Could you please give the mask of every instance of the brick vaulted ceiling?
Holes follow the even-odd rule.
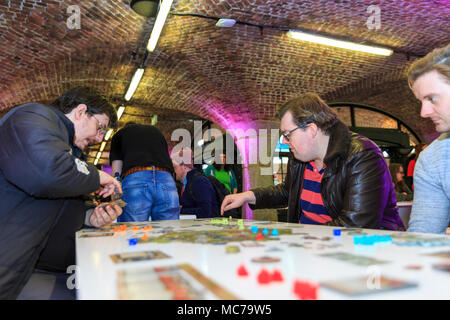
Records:
[[[450,0],[423,1],[413,0],[367,1],[331,0],[175,0],[155,51],[148,54],[145,64],[145,72],[140,85],[128,106],[123,121],[136,120],[143,123],[150,122],[150,115],[158,114],[159,119],[168,124],[166,134],[185,119],[207,118],[227,129],[235,121],[274,120],[276,111],[281,104],[297,94],[311,91],[319,94],[328,102],[346,101],[367,104],[387,111],[401,119],[425,139],[435,133],[431,123],[419,117],[420,104],[415,100],[406,83],[405,70],[414,59],[450,42]],[[80,1],[0,0],[0,113],[4,112],[17,105],[31,101],[50,102],[71,86],[84,85],[97,87],[115,103],[121,103],[135,69],[143,60],[146,44],[155,19],[141,17],[129,8],[129,0],[86,0]],[[391,47],[396,51],[391,57],[384,57],[300,42],[286,36],[286,29],[306,30],[350,40],[360,43],[370,43]],[[379,29],[369,29],[366,23],[371,15],[366,9],[371,5],[379,5],[381,24]],[[72,4],[80,7],[80,29],[69,29],[67,22],[71,15],[67,10]],[[232,28],[215,27],[216,19],[221,17],[240,21]]]

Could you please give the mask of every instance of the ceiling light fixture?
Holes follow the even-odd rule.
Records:
[[[122,105],[118,108],[117,115],[118,122],[120,120],[121,116],[122,116],[125,109],[125,107],[126,106]]]
[[[231,19],[222,18],[218,20],[216,24],[217,27],[233,27],[235,25],[236,21],[237,20]]]
[[[134,74],[132,78],[131,82],[127,91],[124,98],[127,101],[129,101],[133,95],[136,89],[137,88],[142,77],[144,72],[144,69],[142,68],[138,68]]]
[[[171,7],[173,0],[163,0],[158,12],[152,31],[150,38],[147,45],[147,50],[151,52],[153,52],[156,46],[158,40],[166,19]]]
[[[109,138],[110,138],[114,130],[113,129],[109,129],[106,134],[104,138],[106,142]]]
[[[389,49],[371,46],[358,44],[346,41],[338,40],[332,38],[310,34],[298,31],[291,31],[286,32],[288,36],[295,39],[326,45],[345,49],[363,52],[380,55],[387,56],[391,55],[393,52],[393,50]]]
[[[134,0],[130,2],[130,6],[132,10],[136,12],[138,14],[145,17],[155,17],[157,13],[159,4],[159,0]]]
[[[99,152],[103,152],[104,149],[106,145],[106,141],[103,141],[101,144],[99,151]]]

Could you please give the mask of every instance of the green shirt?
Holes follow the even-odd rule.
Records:
[[[230,185],[230,176],[228,172],[223,169],[221,170],[215,170],[215,176],[221,183],[225,185],[228,190],[229,190],[231,194],[232,192]]]

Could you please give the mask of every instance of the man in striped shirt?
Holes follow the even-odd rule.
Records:
[[[288,164],[287,175],[284,182],[275,186],[254,189],[241,193],[227,196],[222,203],[221,211],[232,209],[248,203],[252,209],[288,207],[288,222],[350,227],[397,230],[406,230],[398,214],[394,187],[390,173],[380,149],[368,138],[349,131],[348,127],[338,119],[336,115],[318,95],[311,93],[299,96],[287,102],[279,111],[280,123],[284,144],[289,145],[291,156]]]

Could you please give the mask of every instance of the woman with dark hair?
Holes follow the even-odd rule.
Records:
[[[237,193],[237,181],[231,164],[226,164],[226,156],[223,152],[221,155],[220,153],[221,161],[218,163],[214,162],[213,164],[208,166],[205,170],[205,175],[209,176],[213,176],[221,182],[230,192],[231,195]]]
[[[398,163],[391,163],[389,166],[389,170],[391,174],[395,189],[397,201],[409,201],[413,200],[413,193],[409,187],[407,185],[404,179],[403,180],[404,174],[404,169],[402,165]]]

